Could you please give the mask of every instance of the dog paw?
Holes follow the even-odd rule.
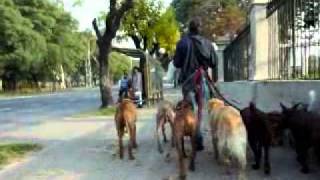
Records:
[[[256,170],[260,169],[260,165],[256,164],[253,164],[252,167],[252,169]]]
[[[264,171],[265,175],[270,175],[271,171],[270,168],[265,168]]]
[[[269,164],[265,164],[264,167],[264,172],[266,175],[270,175],[271,172],[271,168]]]
[[[309,168],[304,167],[304,169],[303,167],[300,171],[304,174],[308,174],[309,172]]]
[[[179,180],[186,180],[186,175],[180,175],[179,178]]]
[[[194,164],[190,164],[189,169],[191,171],[195,171],[195,165]]]
[[[130,156],[129,159],[130,160],[135,160],[135,157],[134,156]]]

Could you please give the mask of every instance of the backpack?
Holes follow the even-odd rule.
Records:
[[[207,71],[208,67],[213,68],[216,66],[217,58],[217,56],[213,46],[212,45],[210,41],[198,35],[195,36],[188,36],[188,38],[192,41],[188,45],[187,51],[186,58],[183,65],[179,79],[179,83],[190,84],[191,87],[193,85],[185,81],[189,80],[192,75],[198,68],[202,67]]]

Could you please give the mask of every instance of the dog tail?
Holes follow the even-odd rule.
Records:
[[[309,91],[309,100],[308,111],[310,111],[314,110],[315,103],[316,99],[316,92],[314,90],[310,90],[312,91]]]
[[[219,129],[217,133],[218,139],[219,139],[218,144],[219,151],[222,153],[226,153],[228,154],[237,160],[242,169],[244,169],[246,165],[246,158],[247,138],[247,133],[244,124],[240,124],[237,128],[232,131],[226,126],[225,125],[219,126]]]

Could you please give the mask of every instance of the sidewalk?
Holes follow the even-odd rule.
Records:
[[[120,160],[117,154],[117,137],[114,125],[113,117],[66,118],[58,121],[52,121],[26,128],[26,127],[13,131],[0,134],[1,141],[11,142],[30,141],[42,144],[44,148],[42,151],[35,153],[25,160],[16,163],[0,171],[0,179],[11,180],[83,180],[171,180],[175,178],[178,172],[175,149],[170,149],[170,142],[165,147],[165,153],[161,156],[157,150],[155,135],[155,108],[151,109],[140,109],[137,124],[137,133],[138,149],[134,153],[136,160],[132,161],[128,161],[127,150],[125,147],[125,153],[124,160]],[[313,180],[319,179],[320,173],[318,166],[312,166],[312,172],[308,175],[300,174],[299,167],[295,160],[295,154],[291,149],[281,148],[274,148],[271,153],[272,173],[270,177],[265,176],[262,171],[254,171],[249,168],[253,159],[249,159],[247,171],[248,180],[300,180],[304,179]],[[197,153],[196,166],[196,172],[188,172],[188,180],[230,180],[235,178],[226,175],[223,170],[214,160],[211,144],[211,140],[206,120],[204,122],[205,151]],[[186,144],[187,154],[190,150],[190,143],[186,139]],[[171,154],[168,158],[164,157],[167,153]],[[123,143],[127,148],[127,139]],[[167,97],[173,98],[173,95]]]

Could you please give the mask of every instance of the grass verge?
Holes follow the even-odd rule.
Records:
[[[19,143],[15,144],[1,144],[0,147],[0,168],[7,164],[11,163],[11,162],[20,158],[23,158],[27,153],[41,150],[42,148],[40,145],[36,144],[20,143],[22,144]]]
[[[76,117],[81,117],[96,116],[113,116],[116,112],[116,107],[107,107],[109,108],[104,108],[96,110],[89,112],[82,113],[75,116]]]

